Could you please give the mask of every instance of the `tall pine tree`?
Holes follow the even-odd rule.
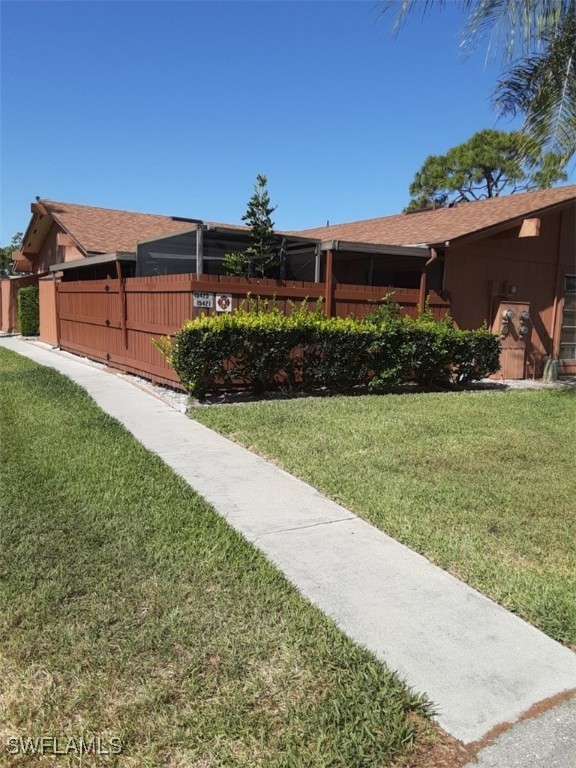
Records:
[[[452,203],[467,202],[540,188],[547,188],[558,181],[566,180],[567,176],[563,169],[564,161],[561,156],[550,152],[543,153],[540,144],[527,138],[518,132],[508,132],[486,129],[476,133],[467,141],[450,149],[446,154],[429,156],[416,174],[410,188],[411,200],[405,211],[411,211],[429,207],[441,207]]]

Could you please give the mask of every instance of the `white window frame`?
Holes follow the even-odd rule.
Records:
[[[561,329],[560,332],[560,344],[559,357],[561,360],[570,361],[576,360],[576,342],[562,342],[562,334],[564,330],[576,331],[576,308],[567,310],[565,304],[567,295],[576,296],[576,274],[566,274],[564,281],[564,302]],[[566,356],[562,353],[564,349],[572,349],[571,356]],[[574,285],[574,290],[568,290],[568,285],[569,281],[573,281]],[[566,315],[568,311],[569,316]]]

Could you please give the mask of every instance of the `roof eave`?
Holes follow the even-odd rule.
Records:
[[[28,259],[34,260],[40,252],[53,223],[56,223],[61,229],[65,233],[72,239],[75,245],[80,252],[87,255],[88,251],[78,240],[74,235],[50,208],[47,207],[42,200],[31,203],[31,207],[32,217],[24,234],[22,241],[22,251]],[[33,247],[27,244],[34,240],[38,240],[38,244]],[[42,222],[41,227],[42,231],[36,238],[38,226]]]
[[[53,217],[46,207],[38,202],[33,202],[30,207],[32,215],[24,234],[22,238],[22,244],[21,249],[27,258],[36,256],[40,251],[45,238],[49,231],[53,221]],[[31,246],[33,241],[39,241],[39,246]],[[38,227],[42,230],[41,234],[37,236]],[[47,217],[46,221],[42,223],[43,217]]]
[[[136,262],[136,254],[132,252],[113,252],[94,255],[81,259],[77,259],[72,261],[54,264],[49,267],[50,272],[59,272],[77,268],[83,268],[96,265],[112,263],[117,261],[128,262]]]
[[[428,244],[403,245],[380,244],[339,240],[323,240],[321,244],[322,250],[331,250],[335,251],[342,250],[387,255],[397,255],[429,258],[429,248]]]
[[[488,226],[475,231],[464,234],[436,244],[430,244],[431,247],[442,247],[447,248],[454,245],[463,245],[478,239],[497,234],[513,227],[521,225],[526,218],[536,218],[542,215],[565,209],[576,204],[576,197],[570,199],[539,208],[533,209],[494,225]]]

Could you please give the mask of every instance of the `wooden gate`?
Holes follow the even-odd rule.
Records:
[[[190,279],[180,280],[174,275],[169,281],[157,279],[152,283],[141,281],[98,280],[64,283],[58,284],[58,308],[60,348],[83,355],[127,372],[131,372],[174,387],[181,388],[178,378],[151,340],[174,334],[191,315]]]

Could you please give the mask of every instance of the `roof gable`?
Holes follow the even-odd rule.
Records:
[[[188,231],[194,227],[198,220],[134,212],[46,200],[42,199],[37,206],[43,210],[67,232],[71,235],[84,253],[136,252],[138,242]],[[245,231],[245,226],[225,225]]]

